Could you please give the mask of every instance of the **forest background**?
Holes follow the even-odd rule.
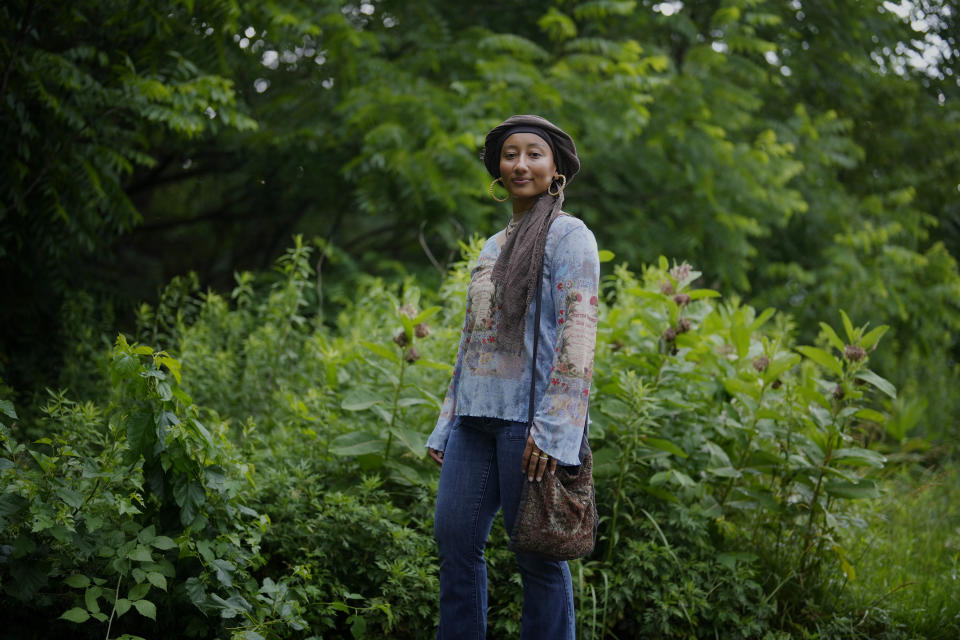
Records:
[[[460,3],[420,0],[329,2],[14,0],[0,8],[0,106],[3,148],[0,200],[0,603],[15,637],[383,637],[430,637],[437,604],[431,531],[436,474],[421,454],[449,375],[475,239],[502,228],[510,212],[490,200],[479,152],[485,132],[514,112],[543,114],[573,134],[585,168],[567,192],[567,207],[593,230],[606,260],[594,413],[601,529],[598,551],[574,565],[581,637],[954,638],[960,634],[960,474],[957,470],[960,298],[960,6],[954,1],[587,1]],[[511,638],[520,618],[509,555],[495,548],[487,555],[502,579],[491,598],[494,633]]]

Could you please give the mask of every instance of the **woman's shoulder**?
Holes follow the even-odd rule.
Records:
[[[499,254],[502,247],[502,242],[501,237],[505,234],[501,231],[489,236],[485,242],[478,256],[478,262],[476,266],[479,266],[488,262],[495,261]]]
[[[562,214],[552,223],[548,236],[548,241],[557,242],[571,234],[576,236],[580,236],[592,238],[593,234],[587,226],[582,220],[563,211]]]

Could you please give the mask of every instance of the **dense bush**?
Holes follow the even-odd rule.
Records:
[[[302,637],[433,637],[437,588],[432,525],[437,470],[422,454],[450,373],[475,240],[438,292],[421,291],[412,280],[397,288],[363,277],[334,319],[320,316],[309,250],[299,239],[267,278],[240,274],[230,301],[183,278],[172,283],[156,307],[141,307],[135,344],[121,334],[108,357],[73,369],[68,385],[90,396],[51,391],[40,418],[24,425],[11,402],[4,401],[0,471],[0,606],[12,613],[19,637],[58,635],[271,638]],[[592,427],[601,528],[598,550],[573,566],[580,637],[771,638],[801,637],[839,607],[826,591],[857,572],[847,542],[862,513],[847,505],[879,496],[876,473],[886,462],[876,448],[888,416],[879,400],[897,395],[891,384],[867,366],[886,327],[860,328],[838,310],[839,331],[822,322],[818,346],[794,344],[791,319],[693,286],[701,274],[663,259],[637,276],[622,265],[604,278]],[[511,638],[519,628],[519,585],[501,525],[496,526],[489,551],[492,633]]]

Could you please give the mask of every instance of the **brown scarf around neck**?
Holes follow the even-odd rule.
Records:
[[[523,351],[527,311],[534,297],[538,278],[542,277],[542,272],[547,234],[551,223],[560,215],[564,198],[562,190],[556,197],[544,191],[507,239],[493,268],[492,279],[495,286],[495,298],[501,309],[500,324],[497,337],[497,349],[513,355],[521,355]]]

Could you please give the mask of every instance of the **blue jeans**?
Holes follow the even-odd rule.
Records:
[[[487,623],[487,580],[484,550],[495,515],[502,508],[507,532],[511,531],[517,513],[522,483],[528,481],[520,467],[527,434],[527,424],[491,418],[459,418],[459,425],[452,430],[445,450],[439,483],[434,532],[438,543],[440,563],[440,624],[437,636],[439,640],[465,639],[481,640],[485,638]],[[517,553],[523,587],[522,640],[573,640],[575,636],[574,606],[571,576],[566,562],[551,561],[533,554]]]

